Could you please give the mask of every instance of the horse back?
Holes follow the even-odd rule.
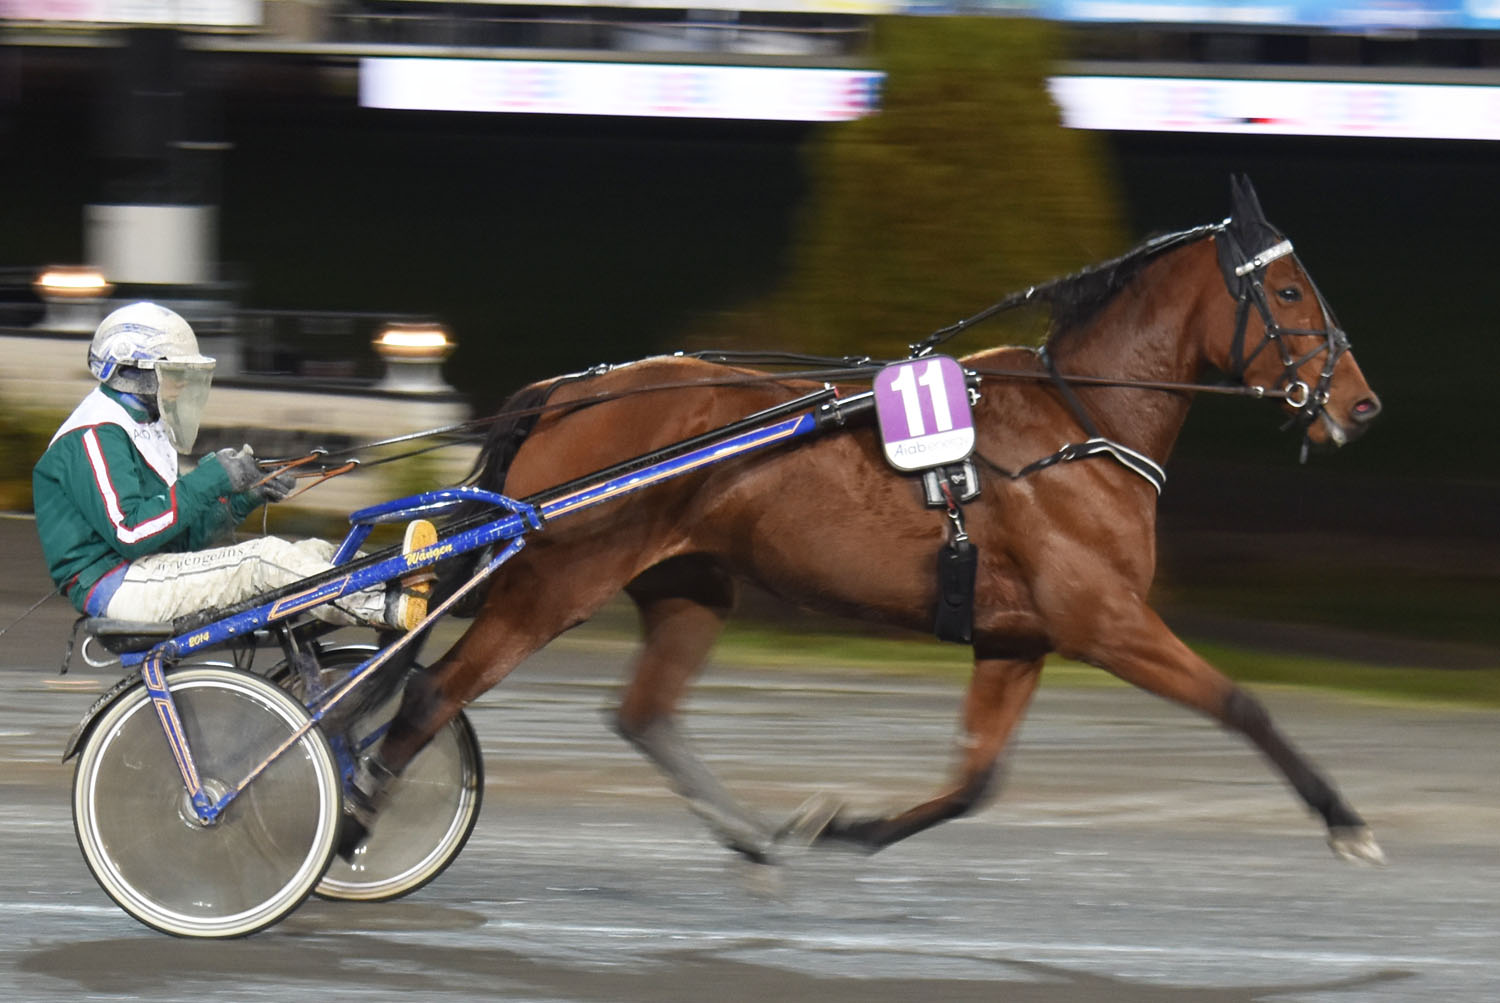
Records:
[[[738,420],[755,412],[817,389],[820,384],[804,380],[782,380],[751,370],[677,356],[665,356],[623,365],[583,378],[526,388],[545,395],[545,411],[533,419],[522,437],[501,441],[515,444],[507,463],[506,492],[522,498]]]

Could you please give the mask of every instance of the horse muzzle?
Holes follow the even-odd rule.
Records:
[[[1325,435],[1325,441],[1332,446],[1342,446],[1362,436],[1383,408],[1377,396],[1373,395],[1363,398],[1350,407],[1344,420],[1336,419],[1325,406],[1319,410],[1318,421]]]

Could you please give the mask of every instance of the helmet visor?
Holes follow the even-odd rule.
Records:
[[[215,362],[210,358],[200,356],[191,358],[166,359],[156,360],[153,365],[158,381],[157,402],[171,444],[179,453],[186,454],[193,448],[209,393]]]

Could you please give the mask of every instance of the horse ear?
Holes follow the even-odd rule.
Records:
[[[1235,221],[1242,224],[1259,223],[1269,226],[1269,222],[1266,218],[1259,202],[1258,196],[1248,176],[1243,174],[1231,175],[1232,215]]]

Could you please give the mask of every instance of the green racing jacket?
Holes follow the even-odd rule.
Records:
[[[230,529],[261,504],[262,498],[254,491],[231,492],[228,477],[214,455],[205,456],[194,471],[178,477],[170,468],[162,475],[163,452],[156,450],[157,467],[137,445],[137,439],[157,433],[147,414],[113,389],[101,386],[83,402],[33,468],[33,497],[37,528],[51,578],[81,613],[90,590],[101,577],[121,565],[152,553],[200,550],[222,541]],[[101,394],[115,405],[96,399]]]

